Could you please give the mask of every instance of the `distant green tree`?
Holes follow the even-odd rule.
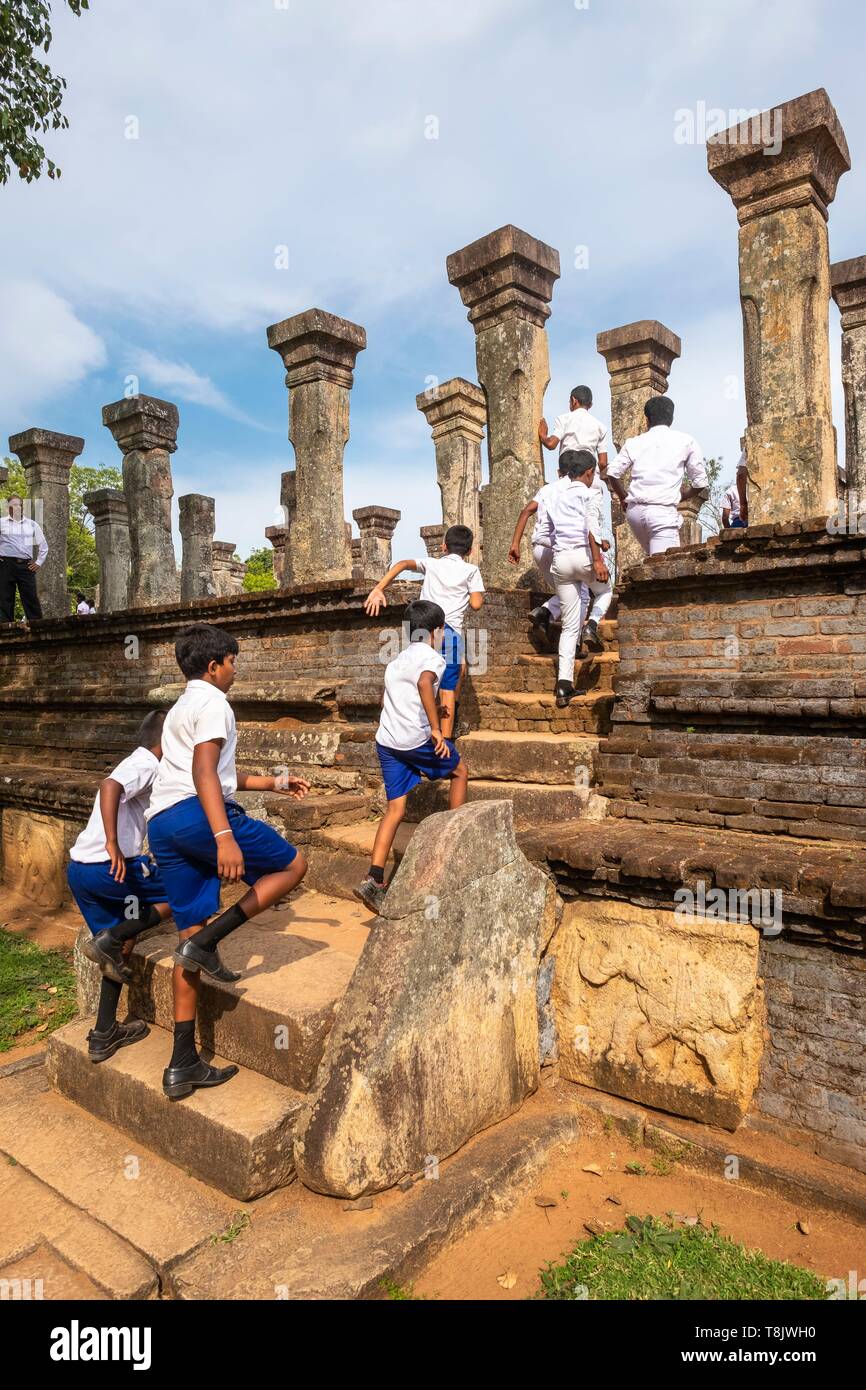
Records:
[[[0,183],[7,183],[14,167],[27,183],[39,178],[44,169],[52,180],[60,176],[61,170],[47,155],[36,134],[68,127],[68,120],[61,110],[62,97],[67,84],[64,78],[56,75],[37,55],[40,50],[47,54],[52,40],[50,0],[0,0]],[[88,0],[61,0],[76,17],[89,8]]]
[[[705,536],[717,535],[722,530],[722,501],[725,490],[721,478],[723,463],[723,457],[705,459],[709,482],[710,493],[697,518]]]
[[[73,464],[70,474],[70,517],[67,535],[67,586],[72,594],[79,589],[92,598],[99,580],[98,562],[92,520],[83,501],[86,492],[102,487],[122,488],[122,472],[116,467],[89,467]],[[5,463],[9,471],[7,482],[0,486],[0,498],[7,498],[14,493],[26,498],[28,493],[25,471],[18,458],[6,458]]]
[[[260,592],[277,590],[277,584],[273,569],[273,551],[268,546],[252,551],[246,561],[246,571],[244,579],[244,591],[249,592]]]

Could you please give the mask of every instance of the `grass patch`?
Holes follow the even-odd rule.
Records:
[[[414,1292],[414,1286],[410,1284],[405,1286],[397,1283],[391,1278],[385,1277],[379,1281],[387,1300],[392,1301],[422,1301],[421,1297]]]
[[[539,1298],[557,1301],[579,1299],[606,1300],[827,1300],[824,1282],[808,1270],[769,1258],[730,1240],[715,1227],[674,1227],[651,1217],[629,1217],[623,1230],[580,1241],[561,1265],[550,1264],[541,1272]]]
[[[0,929],[0,1053],[8,1051],[22,1035],[39,1028],[44,1036],[70,1021],[77,1013],[74,969],[70,959],[60,951],[43,949],[18,934]]]
[[[223,1231],[212,1234],[210,1238],[213,1245],[221,1243],[231,1243],[239,1237],[241,1233],[251,1225],[249,1213],[238,1210],[233,1215],[232,1219]]]

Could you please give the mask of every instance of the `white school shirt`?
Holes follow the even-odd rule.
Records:
[[[83,601],[78,604],[76,611],[78,615],[89,615],[91,611],[87,602]]]
[[[111,780],[119,783],[123,789],[117,812],[117,837],[119,848],[124,857],[136,857],[142,853],[145,833],[145,815],[151,796],[151,789],[159,767],[159,761],[149,749],[139,747],[110,773]],[[81,863],[95,863],[108,862],[109,856],[105,848],[106,833],[97,792],[89,821],[69,852],[72,860]]]
[[[448,554],[438,557],[413,560],[414,568],[424,574],[420,598],[436,603],[443,609],[446,623],[456,632],[462,632],[465,611],[469,602],[469,594],[476,592],[484,592],[484,585],[477,565],[469,563],[461,556],[454,554]]]
[[[23,516],[19,522],[8,515],[0,516],[0,558],[12,558],[29,562],[33,560],[34,545],[38,546],[38,553],[36,557],[37,566],[42,566],[48,553],[48,547],[43,531],[37,522]]]
[[[225,800],[229,800],[237,790],[237,775],[235,761],[237,738],[235,714],[224,693],[208,682],[194,679],[189,681],[183,694],[170,709],[164,723],[161,740],[163,755],[154,784],[147,819],[197,794],[192,775],[193,752],[197,745],[213,739],[223,739],[217,766],[217,772]]]
[[[568,481],[567,486],[559,489],[553,494],[549,511],[553,533],[552,547],[555,554],[568,550],[579,549],[590,551],[589,538],[590,533],[600,545],[602,534],[602,521],[598,497],[594,489],[578,479]]]
[[[606,427],[584,407],[580,407],[576,410],[566,412],[556,417],[551,433],[560,440],[559,450],[560,454],[567,450],[589,450],[597,458],[606,437]]]
[[[740,518],[740,505],[738,488],[735,480],[724,494],[722,500],[722,509],[730,509],[730,520],[732,521]]]
[[[681,486],[684,469],[692,487],[707,488],[709,482],[701,449],[692,436],[660,424],[642,434],[627,440],[607,470],[607,478],[620,479],[630,467],[631,475],[627,497],[627,502],[648,505],[677,506],[681,498]]]
[[[536,494],[533,500],[537,503],[536,522],[532,538],[532,545],[552,546],[553,533],[549,510],[549,502],[555,490],[568,485],[570,480],[566,477],[559,477],[544,485]]]
[[[434,676],[434,691],[438,691],[439,684],[446,668],[445,658],[425,641],[411,642],[386,667],[384,697],[380,721],[376,735],[376,741],[386,747],[404,751],[419,748],[431,737],[431,727],[420,698],[418,682],[422,672],[431,671]]]

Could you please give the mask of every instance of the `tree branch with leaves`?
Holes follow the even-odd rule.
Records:
[[[14,168],[22,179],[31,182],[47,172],[49,178],[59,178],[61,170],[46,154],[38,136],[50,130],[67,129],[70,122],[60,109],[67,81],[57,74],[37,55],[48,52],[52,39],[50,0],[0,0],[0,183],[7,183]],[[89,8],[88,0],[62,0],[76,17]]]

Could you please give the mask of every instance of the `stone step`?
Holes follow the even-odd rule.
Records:
[[[545,654],[534,653],[518,657],[516,668],[511,671],[512,684],[527,692],[548,693],[553,691],[557,678],[557,653]],[[575,688],[581,693],[610,693],[613,689],[613,682],[619,660],[618,652],[602,652],[578,661],[575,666],[574,679]]]
[[[44,1065],[5,1077],[0,1091],[0,1147],[3,1173],[26,1173],[42,1192],[56,1196],[58,1202],[91,1220],[101,1230],[102,1242],[86,1259],[84,1249],[72,1245],[77,1225],[65,1222],[62,1234],[27,1200],[26,1230],[40,1229],[50,1243],[114,1297],[133,1296],[134,1282],[127,1279],[124,1264],[118,1262],[109,1274],[103,1272],[102,1251],[113,1257],[113,1233],[146,1260],[163,1280],[172,1264],[197,1250],[227,1225],[237,1207],[233,1199],[190,1176],[154,1151],[152,1144],[137,1144],[132,1152],[127,1134],[58,1094],[49,1086]],[[91,1068],[98,1077],[115,1064],[113,1060]],[[6,1215],[0,1246],[5,1244],[9,1223]],[[53,1297],[46,1282],[45,1297]]]
[[[225,1085],[197,1091],[187,1098],[173,1102],[164,1097],[160,1079],[172,1053],[172,1034],[153,1025],[147,1038],[118,1052],[110,1061],[95,1066],[88,1058],[86,1041],[91,1020],[78,1020],[53,1033],[48,1043],[46,1064],[49,1081],[60,1094],[93,1115],[110,1123],[188,1172],[240,1201],[247,1201],[290,1183],[294,1177],[293,1140],[295,1124],[305,1097],[267,1078],[244,1068]],[[227,1060],[217,1055],[211,1060],[219,1067]]]
[[[201,976],[197,1033],[200,1045],[284,1086],[303,1092],[311,1086],[336,1012],[366,941],[371,915],[360,903],[348,903],[305,890],[291,898],[288,908],[272,909],[234,932],[221,943],[220,953],[228,968],[242,972],[242,979],[229,985]],[[132,959],[134,976],[129,995],[129,1012],[171,1032],[173,1024],[172,981],[176,935],[173,931],[150,935],[136,947]]]
[[[314,834],[309,850],[309,871],[305,882],[320,893],[354,901],[353,890],[367,874],[378,822],[368,821],[356,825],[330,828]],[[405,821],[398,829],[386,870],[386,882],[402,858],[416,825]]]
[[[577,695],[565,709],[556,708],[554,694],[520,692],[499,692],[480,695],[479,700],[480,729],[513,732],[585,733],[599,735],[608,735],[614,698],[612,694],[597,694]]]
[[[532,732],[508,734],[490,730],[478,730],[458,738],[457,746],[466,763],[470,778],[525,782],[562,784],[574,780],[577,769],[585,768],[589,786],[593,781],[596,756],[600,745],[600,739],[593,735],[564,733]]]
[[[349,824],[366,818],[372,814],[371,797],[360,792],[347,792],[318,795],[311,792],[302,800],[266,793],[261,800],[268,819],[277,823],[290,841],[295,844],[308,844],[312,832],[332,825]]]
[[[587,785],[580,782],[561,784],[530,784],[497,780],[471,779],[468,784],[467,801],[494,800],[511,800],[514,808],[514,823],[519,829],[552,824],[583,817],[602,819],[606,811],[606,801],[592,793]],[[418,823],[428,815],[448,809],[449,788],[446,781],[432,782],[425,781],[411,792],[407,804],[407,822]]]

